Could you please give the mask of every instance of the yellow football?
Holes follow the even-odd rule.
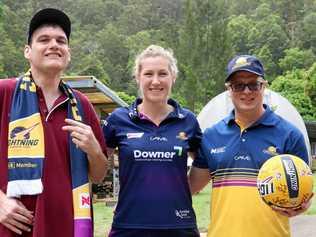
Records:
[[[265,162],[260,169],[257,179],[257,184],[260,195],[266,204],[286,208],[299,208],[302,203],[312,195],[313,185],[313,178],[312,173],[308,165],[303,160],[296,156],[287,154],[273,156]]]

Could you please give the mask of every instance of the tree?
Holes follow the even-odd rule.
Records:
[[[202,38],[201,33],[201,24],[199,24],[198,19],[199,16],[197,8],[198,3],[195,1],[187,0],[185,3],[185,14],[183,26],[180,30],[180,35],[179,46],[177,50],[178,62],[180,63],[178,64],[180,71],[180,77],[182,81],[180,86],[178,82],[175,90],[185,98],[186,102],[185,106],[189,108],[194,111],[195,105],[198,95],[197,93],[192,93],[192,91],[198,91],[201,87],[200,80],[198,80],[198,72],[200,67],[201,67],[198,48],[202,45],[200,42]]]
[[[180,72],[172,94],[182,105],[196,112],[213,97],[224,90],[225,67],[230,58],[237,54],[254,54],[263,62],[267,79],[271,82],[276,78],[272,85],[278,88],[283,85],[281,91],[294,101],[309,118],[314,117],[312,110],[316,107],[314,62],[316,53],[316,5],[314,0],[198,0],[76,0],[22,0],[18,1],[2,0],[0,6],[0,78],[21,74],[27,70],[27,62],[24,58],[23,52],[29,20],[36,11],[45,7],[55,7],[63,10],[70,16],[72,23],[72,35],[70,43],[72,58],[67,74],[76,75],[92,74],[116,91],[123,91],[130,95],[137,95],[137,86],[131,75],[135,56],[150,44],[157,44],[174,50]],[[290,79],[290,82],[283,82],[282,78]],[[300,88],[293,87],[296,83],[300,84]]]
[[[151,1],[143,0],[129,0],[127,5],[124,7],[123,12],[120,16],[118,20],[118,26],[121,31],[121,33],[127,35],[131,35],[143,30],[147,30],[150,29],[149,25],[151,17],[151,10],[152,6]]]
[[[127,48],[128,48],[129,54],[129,60],[128,67],[130,72],[132,72],[132,67],[134,63],[135,56],[139,54],[139,53],[150,45],[154,44],[159,45],[163,47],[168,48],[168,45],[163,40],[162,42],[160,37],[161,33],[160,30],[149,30],[147,31],[141,31],[136,34],[130,36],[126,39],[125,43]]]
[[[228,24],[228,32],[230,36],[231,34],[231,42],[233,42],[232,46],[235,54],[249,54],[250,49],[249,46],[248,39],[250,32],[251,28],[255,25],[255,23],[251,18],[247,16],[242,14],[243,15],[233,16],[231,17]]]
[[[256,55],[262,55],[272,61],[269,63],[270,67],[265,67],[267,68],[266,73],[274,77],[280,73],[280,69],[278,66],[278,62],[279,58],[283,57],[284,51],[288,46],[289,40],[282,26],[281,18],[277,15],[269,13],[271,10],[267,4],[261,4],[255,11],[253,16],[255,20],[255,25],[251,29],[248,37],[249,41],[248,46],[250,49],[250,53]],[[263,62],[266,64],[269,62]]]
[[[26,41],[26,35],[22,25],[26,25],[25,24],[18,14],[5,5],[4,5],[2,9],[3,19],[1,26],[2,31],[0,35],[1,44],[0,45],[0,52],[2,59],[3,57],[3,62],[2,66],[3,74],[1,77],[17,76],[23,73],[27,69],[26,65],[26,61],[24,57],[23,52],[24,45]]]
[[[187,0],[184,7],[184,21],[180,30],[179,46],[177,49],[177,53],[181,74],[180,74],[182,82],[177,88],[181,91],[181,95],[186,99],[187,105],[191,110],[196,111],[196,105],[205,103],[212,97],[225,89],[223,80],[224,76],[225,66],[231,55],[228,32],[227,31],[227,23],[228,19],[225,4],[221,1],[197,1]]]
[[[235,16],[242,15],[247,15],[255,10],[261,2],[262,1],[250,0],[237,0],[239,1],[233,0],[226,0],[226,3],[229,9],[229,15],[237,15]]]
[[[3,35],[5,34],[2,23],[3,21],[3,5],[4,4],[0,3],[0,41],[3,42],[4,40]],[[4,69],[3,67],[4,63],[4,59],[2,55],[2,51],[3,49],[1,50],[2,47],[0,45],[0,78],[4,77]]]
[[[304,7],[307,5],[304,5],[308,2],[305,0],[298,1],[294,0],[280,0],[276,1],[272,0],[266,0],[267,4],[269,4],[270,8],[273,9],[273,14],[279,15],[283,22],[281,25],[289,40],[289,44],[291,48],[297,46],[299,38],[299,34],[300,22],[304,13]]]
[[[210,25],[209,31],[207,31],[209,35],[207,42],[206,54],[208,63],[205,68],[208,72],[209,78],[206,78],[206,81],[203,87],[206,91],[206,96],[202,102],[204,103],[208,102],[211,98],[220,93],[224,90],[224,82],[226,67],[227,63],[233,54],[231,37],[228,30],[228,24],[229,20],[228,13],[228,5],[225,1],[218,0],[214,1],[207,1],[211,8],[208,8],[208,14],[210,14],[210,17],[208,21]],[[214,88],[212,93],[211,88]]]
[[[316,21],[316,13],[314,12],[311,13],[305,16],[302,22],[301,33],[301,37],[302,47],[307,49],[311,48],[315,54],[316,52],[316,31],[315,27]]]
[[[306,74],[306,81],[305,92],[307,96],[311,99],[311,102],[313,106],[313,109],[316,110],[316,63],[314,63],[309,69]],[[316,120],[316,115],[312,118],[315,120]]]
[[[84,76],[89,75],[95,76],[97,78],[103,83],[108,86],[110,85],[110,78],[106,71],[104,65],[106,65],[94,56],[92,55],[85,55],[78,63],[71,71],[71,75],[80,75]]]
[[[130,79],[129,74],[127,70],[127,66],[129,54],[128,48],[126,47],[125,40],[125,36],[119,33],[118,29],[112,24],[108,24],[102,31],[98,32],[94,38],[94,39],[90,42],[96,46],[95,53],[97,57],[104,65],[104,69],[110,77],[110,83],[111,87],[115,90],[125,90]]]
[[[316,58],[312,50],[301,50],[298,48],[291,48],[285,50],[285,56],[279,60],[279,65],[283,72],[292,71],[290,70],[296,69],[300,69],[309,68],[313,63],[316,59]]]
[[[123,9],[122,5],[119,1],[115,0],[88,0],[90,1],[82,0],[77,0],[75,8],[76,9],[73,13],[73,18],[75,23],[76,23],[75,27],[79,30],[83,28],[90,33],[96,33],[104,29],[109,23],[113,23],[117,22],[121,14],[120,13]]]
[[[316,120],[316,108],[313,102],[313,100],[306,91],[307,79],[307,74],[305,70],[301,70],[295,69],[297,70],[289,71],[283,76],[279,76],[272,82],[271,89],[278,92],[289,100],[296,108],[305,120]],[[312,73],[312,77],[316,76],[316,74]]]

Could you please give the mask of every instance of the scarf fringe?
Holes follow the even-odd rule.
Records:
[[[10,197],[19,197],[22,195],[33,195],[42,193],[43,189],[43,186],[40,178],[35,180],[19,180],[9,181],[8,183],[7,192],[7,196]]]

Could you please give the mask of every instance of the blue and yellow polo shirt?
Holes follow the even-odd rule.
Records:
[[[199,168],[208,168],[212,178],[211,219],[208,232],[208,237],[290,237],[289,221],[287,217],[281,215],[274,211],[267,205],[260,198],[256,183],[257,175],[260,168],[265,161],[276,154],[292,154],[302,158],[306,162],[308,162],[308,156],[303,136],[297,128],[270,110],[269,106],[265,106],[265,112],[258,121],[249,127],[241,130],[237,123],[233,112],[226,118],[204,132],[201,145],[201,150],[199,156],[194,160],[193,165]]]
[[[158,126],[153,123],[139,114],[137,110],[137,105],[141,103],[141,99],[137,99],[129,108],[118,108],[107,118],[103,129],[106,139],[108,147],[113,148],[118,147],[119,155],[119,171],[120,189],[118,202],[114,217],[113,226],[119,228],[163,229],[178,228],[196,228],[196,218],[192,206],[191,196],[187,179],[187,151],[197,151],[199,147],[201,138],[201,130],[194,114],[187,110],[180,107],[175,101],[170,99],[168,103],[174,107],[174,111],[170,113],[164,121]]]

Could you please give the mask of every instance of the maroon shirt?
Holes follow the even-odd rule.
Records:
[[[44,129],[45,143],[45,155],[42,180],[44,189],[42,194],[29,196],[22,196],[20,200],[29,210],[34,211],[35,220],[31,233],[23,232],[22,236],[33,237],[54,237],[58,236],[69,237],[73,237],[73,208],[69,152],[68,133],[62,130],[62,126],[66,125],[64,121],[67,115],[67,102],[63,102],[68,98],[62,94],[55,102],[52,110],[48,113],[44,97],[40,88],[38,88],[37,92],[41,116]],[[9,116],[12,98],[17,80],[11,79],[0,80],[0,189],[6,193],[8,178],[8,165],[7,152]],[[75,91],[76,97],[80,99],[84,113],[84,122],[92,127],[92,129],[105,154],[106,149],[103,135],[98,118],[92,106],[86,97],[82,93]],[[10,231],[0,223],[0,237],[7,237],[20,236]]]

